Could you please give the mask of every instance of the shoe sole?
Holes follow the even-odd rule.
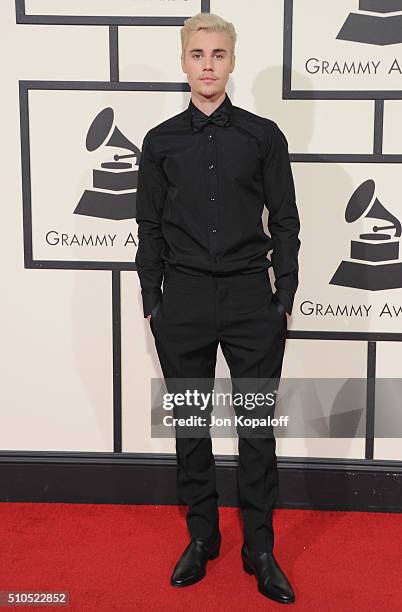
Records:
[[[170,582],[171,586],[178,588],[182,588],[188,586],[190,586],[202,580],[206,576],[206,572],[204,572],[201,576],[181,584],[173,583],[175,582]],[[217,558],[219,556],[220,552],[220,544],[219,544],[216,550],[212,551],[208,557],[208,560],[213,560]]]
[[[258,585],[258,589],[261,594],[266,597],[276,602],[286,604],[295,602],[295,598],[287,600],[279,599],[272,596],[270,596],[263,592]],[[250,575],[254,575],[255,573],[251,566],[245,561],[243,557],[242,558],[243,564],[243,568],[246,573]]]

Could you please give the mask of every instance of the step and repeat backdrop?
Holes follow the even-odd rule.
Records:
[[[303,406],[317,422],[325,423],[325,436],[279,439],[277,450],[281,456],[402,460],[400,399],[402,390],[402,199],[400,195],[402,152],[402,0],[254,0],[250,2],[221,0],[5,0],[0,6],[4,68],[3,82],[3,197],[6,233],[2,243],[6,292],[3,301],[3,402],[1,413],[0,447],[5,450],[83,452],[173,453],[174,441],[151,437],[151,379],[162,376],[149,324],[142,316],[140,289],[134,261],[137,247],[136,198],[138,167],[144,135],[153,126],[187,108],[191,93],[180,65],[180,28],[186,18],[200,11],[215,13],[232,22],[237,29],[236,66],[226,87],[233,103],[277,122],[288,138],[301,224],[300,282],[288,328],[283,378],[312,379],[310,391],[303,396]],[[237,439],[213,439],[216,454],[236,455]],[[216,376],[229,377],[227,365],[219,350]],[[313,392],[324,379],[338,380],[327,393]],[[339,436],[339,419],[347,423],[349,435]],[[301,402],[296,391],[288,394],[288,402]]]

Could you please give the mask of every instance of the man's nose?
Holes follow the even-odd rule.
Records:
[[[213,60],[210,58],[205,58],[204,60],[204,64],[203,69],[205,70],[209,69],[208,70],[212,69],[213,65]]]

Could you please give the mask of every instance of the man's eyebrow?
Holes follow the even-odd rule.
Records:
[[[223,48],[217,48],[212,50],[214,51],[212,52],[227,52],[227,50]],[[200,52],[203,53],[203,49],[198,49],[194,48],[196,49],[192,49],[191,48],[190,53],[196,52]]]

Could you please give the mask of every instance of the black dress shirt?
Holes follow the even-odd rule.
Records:
[[[144,138],[138,173],[136,221],[138,225],[138,247],[135,261],[139,277],[145,318],[162,298],[161,287],[165,268],[173,267],[185,273],[196,275],[225,275],[254,273],[274,266],[276,297],[290,315],[298,282],[298,253],[301,242],[298,237],[300,226],[287,140],[276,123],[232,104],[226,92],[225,101],[208,117],[190,101],[186,110],[166,120],[148,131]],[[268,208],[268,236],[263,229],[262,216],[264,205]],[[271,260],[266,256],[272,248]]]

